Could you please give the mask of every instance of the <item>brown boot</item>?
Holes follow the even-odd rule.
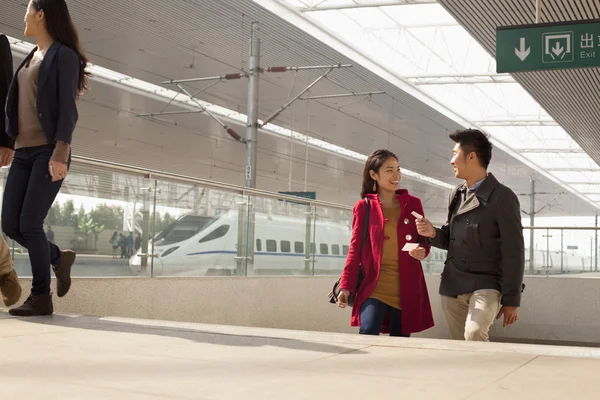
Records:
[[[66,250],[61,252],[60,260],[58,265],[53,265],[53,269],[57,280],[57,293],[58,297],[62,297],[66,295],[70,288],[71,284],[71,268],[74,263],[76,258],[76,254],[71,250]]]
[[[14,269],[7,274],[0,276],[0,291],[2,295],[2,299],[4,303],[7,307],[11,306],[18,302],[20,298],[22,293],[22,289],[15,270]]]
[[[10,309],[8,314],[15,316],[31,316],[52,315],[53,311],[52,294],[48,295],[30,295],[24,303],[24,304],[17,308]]]

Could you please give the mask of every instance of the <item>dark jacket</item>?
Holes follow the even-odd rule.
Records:
[[[6,36],[0,33],[0,147],[14,148],[14,141],[5,134],[6,130],[5,121],[6,116],[5,113],[5,106],[10,84],[13,77],[13,60],[9,42]]]
[[[401,206],[401,216],[398,222],[397,231],[399,255],[400,291],[402,310],[402,332],[406,334],[418,332],[431,328],[434,324],[430,302],[421,262],[411,257],[408,252],[400,251],[407,242],[418,243],[429,253],[430,248],[426,243],[426,239],[418,235],[414,217],[410,213],[415,211],[423,216],[423,210],[421,202],[418,198],[410,195],[407,190],[398,190],[395,195]],[[361,253],[361,246],[366,213],[366,204],[364,200],[358,201],[354,207],[352,229],[352,237],[345,267],[341,276],[340,287],[351,291],[355,290],[360,266],[362,266],[365,275],[354,301],[351,320],[351,326],[360,326],[360,309],[362,304],[371,294],[375,288],[378,280],[384,239],[384,217],[382,208],[377,195],[369,194],[370,206],[368,235]],[[382,329],[382,333],[389,333],[389,324],[385,320]]]
[[[40,66],[37,85],[37,107],[38,117],[49,144],[53,144],[60,140],[70,144],[72,139],[72,135],[78,119],[77,102],[79,74],[79,58],[73,50],[59,42],[54,42],[48,50]],[[6,108],[6,133],[11,139],[15,140],[18,134],[18,101],[19,91],[17,75],[20,70],[32,57],[37,47],[26,58],[17,70],[10,86]]]
[[[474,192],[468,191],[465,183],[454,189],[451,195],[447,223],[437,231],[436,238],[430,241],[433,246],[449,251],[442,276],[439,294],[452,297],[482,289],[496,289],[502,293],[502,304],[508,306],[520,306],[524,266],[524,243],[519,201],[513,191],[500,183],[491,173]]]

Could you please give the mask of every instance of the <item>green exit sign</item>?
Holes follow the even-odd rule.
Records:
[[[496,60],[498,73],[559,69],[600,67],[600,20],[588,20],[571,22],[502,27],[498,27],[496,31]]]

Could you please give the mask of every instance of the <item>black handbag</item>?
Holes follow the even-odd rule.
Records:
[[[369,224],[370,208],[370,201],[365,197],[366,208],[364,225],[361,245],[360,249],[359,258],[362,264],[362,250],[364,246],[367,237]],[[362,265],[360,263],[358,270],[358,275],[357,280],[356,287],[353,293],[348,296],[348,304],[351,308],[354,303],[356,293],[361,285],[365,275],[363,269]],[[340,290],[340,277],[335,283],[329,297],[329,302],[333,304],[337,303]]]

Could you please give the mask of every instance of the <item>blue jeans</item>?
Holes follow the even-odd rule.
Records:
[[[11,238],[28,250],[33,275],[31,295],[50,295],[50,264],[59,264],[61,252],[56,245],[48,241],[43,228],[43,223],[61,187],[63,180],[53,182],[49,172],[49,162],[54,149],[54,145],[17,149],[8,175],[4,195],[2,210],[2,230]]]
[[[402,329],[401,310],[392,307],[374,298],[369,298],[362,303],[360,311],[360,329],[358,333],[368,335],[379,335],[383,323],[386,316],[389,314],[389,320],[390,336],[405,337],[410,337],[410,334],[403,334]]]

